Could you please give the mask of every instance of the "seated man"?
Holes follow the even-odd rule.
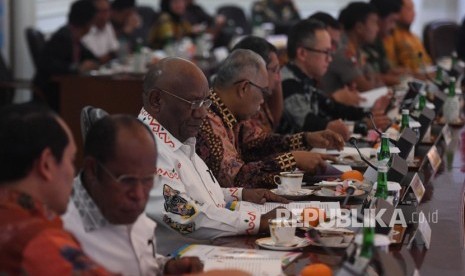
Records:
[[[367,55],[367,61],[387,86],[392,86],[400,84],[400,79],[405,72],[402,68],[394,67],[389,61],[387,57],[386,50],[383,43],[383,39],[387,36],[391,34],[395,27],[398,18],[402,3],[402,0],[370,0],[370,3],[376,8],[378,16],[378,21],[379,29],[378,34],[374,42],[364,46],[363,50]]]
[[[72,186],[72,179],[74,175],[74,156],[76,152],[76,147],[71,132],[62,119],[46,108],[27,104],[22,104],[2,108],[0,112],[0,232],[2,237],[0,241],[0,275],[111,275],[105,269],[94,262],[85,255],[79,244],[72,235],[63,229],[60,217],[66,210]]]
[[[391,64],[397,67],[408,69],[418,77],[425,78],[423,70],[424,71],[425,67],[433,65],[431,59],[427,53],[419,37],[412,33],[410,29],[412,23],[415,17],[415,9],[413,0],[403,0],[402,3],[399,17],[397,21],[397,26],[391,34],[385,37],[383,41],[387,56]]]
[[[242,200],[257,203],[268,201],[288,202],[284,199],[264,189],[221,188],[212,172],[195,152],[196,136],[210,104],[208,82],[202,71],[191,62],[178,58],[167,58],[160,61],[151,68],[145,77],[143,98],[144,106],[139,115],[139,119],[149,126],[155,138],[158,150],[157,173],[155,181],[157,185],[152,189],[146,211],[149,217],[157,221],[158,225],[157,232],[159,251],[165,254],[184,244],[186,240],[211,239],[222,236],[253,234],[269,231],[268,220],[276,215],[274,211],[262,215],[254,209],[248,209],[237,202]]]
[[[240,49],[245,49],[252,50],[263,58],[266,63],[268,78],[268,88],[270,92],[270,95],[264,95],[264,102],[261,106],[259,112],[250,119],[249,122],[252,126],[260,127],[264,131],[270,133],[274,132],[274,131],[278,125],[282,115],[283,107],[283,99],[280,72],[280,66],[278,58],[277,48],[263,38],[252,36],[248,36],[244,38],[233,47],[233,50]]]
[[[379,76],[371,66],[367,62],[367,56],[362,49],[365,45],[373,43],[377,37],[379,29],[377,12],[373,5],[363,2],[352,2],[340,12],[339,18],[345,33],[341,41],[340,47],[335,53],[333,57],[333,62],[330,63],[326,73],[322,80],[322,88],[326,93],[330,94],[346,86],[355,86],[359,91],[363,92],[384,85]]]
[[[250,132],[244,131],[243,126],[254,115],[258,112],[263,101],[264,94],[268,94],[268,76],[264,60],[257,54],[249,50],[237,49],[231,53],[221,65],[215,78],[210,99],[213,103],[202,125],[198,136],[199,144],[197,151],[219,181],[222,187],[230,187],[234,186],[272,188],[277,187],[272,178],[280,172],[298,169],[308,172],[314,173],[320,168],[324,170],[328,156],[310,152],[303,150],[308,147],[343,148],[343,140],[341,136],[329,130],[312,133],[300,133],[288,136],[266,133],[262,131]],[[250,134],[251,138],[243,137]]]
[[[119,46],[112,24],[110,22],[110,5],[109,0],[92,0],[96,8],[97,12],[92,28],[90,30],[82,39],[83,44],[97,57],[98,57],[101,63],[105,63],[116,57]]]
[[[57,83],[52,80],[52,76],[57,75],[83,73],[98,68],[99,64],[97,59],[81,42],[81,38],[88,33],[92,25],[96,11],[96,9],[91,1],[83,0],[78,0],[72,4],[68,17],[68,21],[67,25],[62,27],[56,32],[52,36],[46,43],[40,57],[38,66],[34,80],[34,85],[38,87],[44,95],[49,106],[59,112],[59,88]]]
[[[342,131],[345,127],[339,119],[358,121],[356,129],[366,129],[368,121],[363,120],[369,110],[346,105],[337,102],[317,88],[317,83],[326,72],[328,68],[332,66],[331,50],[332,46],[330,36],[324,25],[321,22],[311,19],[301,21],[294,26],[289,34],[287,50],[290,61],[282,70],[282,83],[284,98],[284,113],[280,131],[290,133],[302,131],[312,131],[324,129],[331,129],[345,135]],[[376,126],[383,129],[390,124],[390,120],[383,114],[389,102],[389,97],[384,97],[377,101],[371,110],[376,120]],[[349,139],[348,134],[344,138]]]
[[[154,182],[157,156],[156,145],[152,135],[148,128],[136,118],[126,115],[115,115],[106,117],[96,122],[91,128],[86,136],[84,150],[84,166],[82,172],[75,178],[72,196],[66,213],[63,218],[65,228],[76,236],[86,253],[114,273],[125,275],[155,275],[197,272],[202,271],[200,261],[196,258],[190,258],[178,260],[170,259],[156,254],[155,222],[147,217],[144,212],[147,201]]]

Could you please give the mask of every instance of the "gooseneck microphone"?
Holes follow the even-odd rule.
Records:
[[[382,135],[381,130],[380,132],[376,125],[374,119],[373,113],[371,112],[367,112],[368,115],[373,126],[374,131],[379,135],[380,138]],[[395,145],[396,145],[397,141],[391,138],[388,138],[391,143]]]
[[[369,166],[375,170],[377,170],[377,167],[375,166],[370,162],[366,159],[364,155],[362,155],[357,145],[357,140],[353,137],[352,136],[349,140],[349,143],[355,147],[362,161],[363,161]]]

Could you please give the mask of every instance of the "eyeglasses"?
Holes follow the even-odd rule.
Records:
[[[155,173],[140,177],[137,176],[124,174],[117,177],[107,169],[104,165],[97,161],[97,163],[107,175],[109,175],[114,181],[123,185],[127,187],[133,187],[140,183],[144,186],[151,186],[154,182],[155,177],[156,175]]]
[[[265,95],[269,95],[271,94],[268,87],[262,87],[256,84],[249,80],[245,79],[241,80],[240,80],[233,83],[233,84],[237,84],[243,82],[247,82],[248,84],[253,86],[259,89],[261,93],[262,92]]]
[[[309,47],[301,46],[303,48],[308,51],[319,53],[326,55],[327,58],[329,58],[333,56],[334,52],[331,50],[322,50]]]
[[[211,106],[212,102],[211,100],[207,98],[202,100],[198,100],[190,101],[183,98],[161,88],[156,87],[153,89],[156,89],[160,91],[170,95],[174,97],[191,105],[191,108],[192,110],[201,108],[202,107],[208,108]]]

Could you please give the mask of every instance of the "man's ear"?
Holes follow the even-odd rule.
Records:
[[[54,177],[57,164],[57,162],[50,149],[51,148],[47,148],[42,151],[42,152],[40,156],[36,161],[34,165],[36,168],[37,172],[45,181],[49,181],[53,179]]]
[[[247,81],[244,81],[236,85],[236,92],[239,97],[239,98],[243,98],[247,92],[248,86],[249,85]]]
[[[159,91],[155,90],[154,90],[150,92],[148,96],[148,101],[149,105],[151,108],[155,113],[159,113],[159,112],[161,108],[161,96]]]
[[[308,55],[307,50],[306,50],[302,47],[297,47],[296,52],[296,60],[304,60],[304,58],[305,60],[307,53]]]

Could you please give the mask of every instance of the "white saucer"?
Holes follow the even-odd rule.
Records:
[[[323,188],[315,192],[315,195],[325,197],[343,198],[347,195],[337,195],[337,197],[334,193],[335,191],[331,189],[325,188]],[[365,190],[355,189],[354,194],[350,197],[355,196],[359,196],[365,194]]]
[[[286,196],[306,196],[311,195],[314,191],[315,190],[307,189],[301,189],[297,191],[287,191],[283,192],[282,190],[276,189],[269,190],[277,195]]]
[[[289,245],[276,245],[270,236],[265,238],[261,238],[256,240],[255,243],[261,247],[273,250],[287,251],[305,247],[310,245],[311,243],[310,241],[304,238],[296,237],[295,236],[293,242]]]

